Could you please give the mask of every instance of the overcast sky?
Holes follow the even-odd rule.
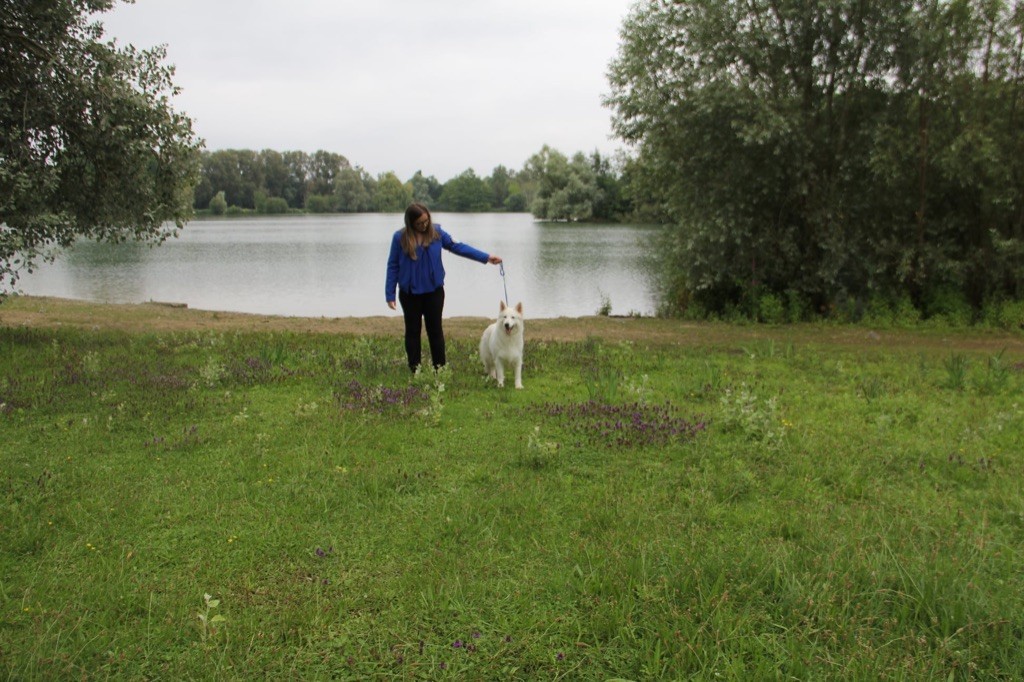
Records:
[[[634,0],[162,0],[138,0],[99,16],[108,37],[143,48],[166,44],[169,63],[176,67],[175,83],[183,89],[174,106],[193,118],[196,131],[210,150],[233,148],[337,152],[374,175],[391,170],[406,181],[419,169],[443,182],[469,168],[486,177],[499,164],[516,170],[546,143],[568,155],[578,151],[611,153],[623,145],[611,138],[610,111],[600,103],[609,90],[606,73],[618,47],[620,27]]]

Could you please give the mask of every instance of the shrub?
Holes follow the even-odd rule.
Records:
[[[1024,329],[1024,301],[1005,301],[998,305],[997,321],[997,325],[1001,328],[1009,330],[1020,330]]]
[[[862,319],[862,323],[882,327],[914,327],[921,321],[921,313],[914,305],[908,294],[904,293],[894,299],[880,294],[875,294],[869,299]]]
[[[964,327],[970,325],[973,315],[971,307],[963,293],[954,287],[948,286],[940,286],[928,293],[925,302],[925,313],[929,319],[956,327]]]
[[[810,306],[807,300],[799,291],[789,288],[786,292],[786,320],[791,323],[796,323],[804,321],[810,317]]]
[[[264,212],[269,215],[273,215],[284,214],[288,212],[289,208],[287,201],[283,198],[279,197],[273,197],[266,200]]]
[[[784,439],[786,422],[781,418],[777,397],[773,396],[766,399],[760,398],[744,384],[737,389],[727,388],[720,399],[720,413],[722,428],[727,431],[733,430],[741,433],[748,439],[762,444],[773,450],[780,448]]]
[[[314,213],[327,213],[336,210],[334,199],[332,196],[320,195],[312,195],[307,197],[305,207],[307,211]]]
[[[858,323],[864,318],[864,303],[859,299],[848,295],[844,292],[840,292],[831,303],[827,317],[840,323]]]
[[[894,306],[894,322],[897,326],[906,327],[911,327],[917,325],[921,319],[921,312],[915,307],[908,294],[904,293],[898,299]]]
[[[761,296],[758,300],[758,320],[763,323],[772,324],[779,324],[785,321],[786,317],[786,310],[780,298],[774,294],[769,293]]]
[[[266,206],[269,198],[266,192],[262,190],[260,190],[254,193],[254,208],[257,214],[262,214],[266,213]]]
[[[874,293],[869,299],[862,322],[868,325],[885,328],[892,326],[894,319],[892,307],[886,297]]]
[[[527,212],[529,207],[525,196],[521,193],[517,192],[509,195],[504,202],[504,208],[510,212]]]
[[[254,201],[255,205],[255,209],[258,214],[266,214],[271,215],[288,213],[289,207],[287,201],[280,197],[269,197],[265,191],[257,191]]]
[[[210,201],[208,205],[211,214],[220,216],[224,215],[228,207],[225,197],[225,193],[222,191],[216,194]]]

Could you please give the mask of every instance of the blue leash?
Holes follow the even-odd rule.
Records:
[[[507,284],[505,276],[505,272],[503,262],[499,266],[499,271],[503,281],[504,290],[505,294],[505,301],[506,305],[509,305],[508,295],[507,288]]]

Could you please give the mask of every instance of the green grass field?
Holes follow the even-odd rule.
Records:
[[[396,337],[276,332],[130,332],[5,326],[0,334],[0,677],[8,679],[103,678],[506,679],[1020,679],[1024,674],[1024,452],[1024,369],[1020,335],[988,336],[981,351],[969,331],[915,349],[915,332],[892,332],[901,342],[830,345],[767,329],[762,339],[708,345],[581,340],[527,340],[523,392],[486,384],[471,339],[451,339],[446,371],[411,377]]]

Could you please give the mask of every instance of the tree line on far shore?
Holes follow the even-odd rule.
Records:
[[[540,219],[574,221],[613,221],[634,210],[622,187],[620,164],[596,151],[588,155],[578,151],[570,157],[546,145],[517,170],[498,165],[486,176],[479,176],[472,167],[445,182],[419,171],[404,181],[391,171],[374,176],[339,153],[321,150],[315,152],[235,149],[202,152],[199,181],[194,192],[194,207],[200,214],[281,214],[300,211],[312,213],[402,211],[412,201],[420,202],[437,211],[466,212],[530,212]]]

